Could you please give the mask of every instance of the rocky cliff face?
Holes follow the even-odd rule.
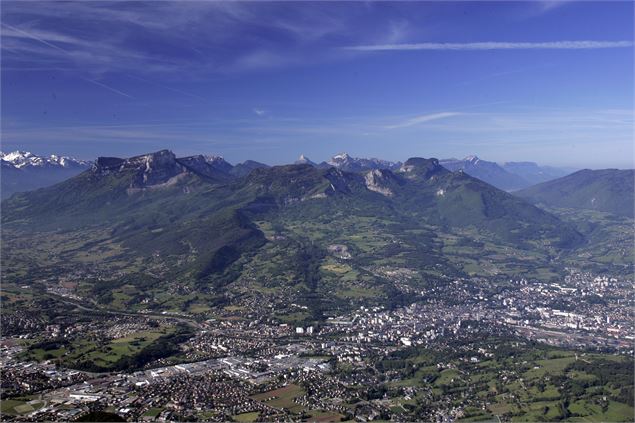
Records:
[[[390,188],[390,184],[394,182],[395,176],[389,171],[380,169],[376,169],[366,173],[364,178],[366,187],[368,189],[386,196],[393,196],[394,192]]]
[[[163,150],[153,153],[124,159],[108,157],[99,157],[92,168],[93,172],[100,176],[116,173],[126,173],[133,174],[130,184],[130,188],[142,188],[162,184],[167,182],[172,178],[180,174],[187,172],[187,168],[177,161],[176,156],[170,150]]]
[[[199,155],[176,159],[176,161],[190,171],[214,180],[221,181],[228,180],[233,176],[229,173],[233,167],[221,158],[217,156],[208,156]]]

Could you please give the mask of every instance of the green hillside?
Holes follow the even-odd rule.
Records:
[[[604,169],[605,170],[582,170],[561,178],[536,185],[514,193],[519,197],[526,199],[534,203],[541,203],[547,206],[553,207],[594,210],[623,216],[634,217],[634,188],[635,170],[629,170]]]
[[[82,275],[79,292],[108,307],[161,310],[205,310],[212,304],[253,304],[254,298],[261,298],[259,306],[278,304],[278,318],[296,321],[319,320],[325,315],[364,304],[397,305],[406,300],[403,284],[414,287],[434,284],[436,280],[463,275],[510,275],[553,274],[548,264],[560,249],[581,245],[585,240],[572,227],[554,216],[466,174],[448,172],[434,159],[409,159],[400,171],[374,170],[366,174],[347,173],[333,168],[319,169],[306,164],[254,169],[247,177],[229,179],[215,176],[199,159],[176,159],[172,153],[165,151],[129,159],[99,159],[95,168],[55,186],[15,196],[2,203],[2,254],[6,282],[32,282]],[[289,309],[291,303],[307,307],[300,312]]]

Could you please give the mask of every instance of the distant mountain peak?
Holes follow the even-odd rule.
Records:
[[[17,150],[12,152],[6,153],[0,152],[0,159],[18,169],[33,167],[60,167],[64,168],[77,167],[87,167],[89,162],[76,159],[71,157],[56,155],[54,154],[50,156],[40,156],[28,151]]]
[[[435,158],[429,158],[429,159],[418,157],[412,157],[407,160],[404,164],[404,166],[419,167],[433,168],[440,167],[439,160]]]
[[[233,167],[221,158],[215,161],[210,161],[209,156],[199,155],[181,158],[177,158],[176,162],[180,165],[184,166],[187,170],[209,178],[220,180],[225,179],[230,177],[229,173]]]
[[[109,171],[113,171],[118,169],[125,161],[125,159],[114,157],[106,157],[102,156],[98,157],[93,166],[92,170],[99,173]]]
[[[481,159],[475,155],[470,155],[461,160],[453,159],[440,160],[440,164],[450,171],[454,172],[461,171],[490,184],[504,190],[512,190],[525,187],[530,184],[520,176],[501,167],[497,163]]]
[[[28,151],[17,150],[7,153],[0,152],[0,160],[3,172],[1,180],[2,184],[0,192],[2,198],[7,198],[16,192],[22,192],[44,187],[54,184],[82,172],[90,167],[91,162],[80,160],[65,156],[54,154],[50,156],[40,156]]]
[[[248,176],[253,170],[264,168],[268,168],[269,166],[263,163],[251,160],[246,160],[245,162],[236,164],[230,171],[230,174],[237,177],[241,177]]]
[[[344,152],[333,156],[331,160],[346,160],[351,159],[351,157],[348,153]]]
[[[308,164],[313,166],[317,165],[302,153],[299,158],[293,163],[296,164]]]
[[[6,153],[0,152],[0,157],[4,160],[12,163],[33,157],[37,157],[37,156],[30,152],[26,151],[17,150],[12,152]]]
[[[330,166],[349,172],[362,172],[375,169],[387,169],[396,170],[402,164],[398,162],[397,163],[375,158],[358,158],[350,156],[348,153],[343,152],[333,156],[326,162],[321,165]]]
[[[209,161],[217,161],[224,160],[224,157],[220,155],[208,154],[202,155]]]
[[[159,160],[172,161],[176,159],[176,155],[170,150],[167,149],[163,149],[158,151],[142,155],[132,157],[125,160],[128,162],[136,162],[140,160],[151,161]]]
[[[223,156],[219,155],[203,155],[203,156],[207,163],[215,169],[228,174],[230,173],[233,167],[230,163],[225,160]]]
[[[410,158],[400,167],[399,171],[405,174],[406,177],[411,178],[418,178],[429,179],[437,174],[447,173],[449,171],[439,164],[439,160],[435,158],[427,159],[418,157]]]
[[[518,175],[527,181],[529,185],[537,184],[562,177],[574,171],[574,169],[557,168],[548,166],[541,166],[534,162],[528,161],[520,161],[518,162],[506,162],[502,164],[503,169],[514,174]]]
[[[172,166],[176,164],[176,155],[170,150],[165,149],[159,151],[143,155],[132,157],[124,160],[123,168],[133,168],[141,166],[146,173],[167,166]]]
[[[164,149],[156,152],[132,157],[126,159],[109,157],[99,157],[91,170],[99,176],[106,176],[114,173],[123,172],[131,174],[129,187],[132,189],[138,189],[167,183],[173,178],[179,175],[184,174],[193,169],[199,173],[202,173],[197,168],[201,163],[206,164],[204,157],[200,155],[183,159],[184,163],[179,162],[172,151]]]

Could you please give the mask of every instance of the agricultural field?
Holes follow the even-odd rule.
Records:
[[[446,360],[442,359],[444,353],[415,349],[405,357],[402,351],[399,358],[383,360],[377,364],[391,380],[384,387],[391,397],[391,407],[393,411],[403,409],[405,413],[415,415],[430,402],[447,402],[451,405],[464,407],[461,421],[478,421],[498,418],[514,421],[632,421],[635,411],[633,407],[633,361],[630,357],[558,350],[540,347],[530,349],[504,343],[482,343],[487,346],[476,348],[468,354],[449,353]],[[416,394],[405,397],[402,392],[410,387]]]
[[[22,398],[5,399],[3,401],[2,399],[0,407],[1,414],[6,415],[14,416],[18,415],[27,414],[43,407],[46,405],[46,401],[38,399],[34,399],[33,397],[26,397]]]
[[[303,406],[296,403],[294,399],[305,394],[305,392],[302,387],[294,384],[290,384],[280,388],[252,396],[253,399],[260,401],[272,407],[283,409],[285,409],[294,413],[298,413],[304,410]]]
[[[54,360],[65,366],[82,361],[89,361],[103,367],[108,367],[125,357],[133,356],[160,337],[174,332],[174,327],[163,327],[156,330],[139,332],[120,338],[108,341],[100,340],[91,340],[87,337],[74,340],[70,342],[52,342],[36,343],[30,346],[22,358],[29,360],[41,361],[46,360]]]

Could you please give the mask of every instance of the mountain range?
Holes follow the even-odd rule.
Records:
[[[502,168],[508,172],[519,176],[525,180],[528,185],[527,186],[536,184],[559,178],[577,171],[575,168],[563,168],[547,166],[541,166],[533,162],[528,162],[506,162],[502,164]]]
[[[90,167],[91,163],[87,161],[78,160],[70,157],[53,155],[47,157],[43,156],[38,156],[30,152],[17,151],[9,153],[4,153],[0,152],[1,176],[1,187],[0,187],[2,198],[7,198],[16,192],[28,191],[57,183],[76,175]]]
[[[50,157],[38,156],[29,152],[16,151],[11,153],[0,153],[2,168],[2,181],[1,190],[3,199],[9,197],[16,192],[24,192],[54,184],[84,171],[91,165],[90,161],[77,160],[69,157],[52,155]],[[565,169],[541,166],[531,162],[511,162],[500,165],[496,163],[482,160],[475,156],[469,156],[462,160],[454,159],[440,160],[441,165],[452,171],[462,171],[501,189],[511,191],[520,189],[563,176],[569,172]],[[341,152],[327,161],[316,163],[302,155],[294,164],[307,164],[320,168],[334,167],[347,172],[362,172],[375,169],[397,170],[403,163],[373,158],[356,158]],[[233,165],[220,156],[209,155],[204,157],[215,169],[232,177],[243,177],[255,169],[269,166],[265,164],[250,160]]]
[[[561,177],[573,171],[573,169],[569,169],[541,166],[533,162],[509,162],[501,164],[480,159],[476,156],[468,156],[463,159],[443,159],[439,161],[442,166],[451,171],[462,171],[502,190],[512,191],[528,187],[532,185]],[[340,153],[328,160],[317,164],[302,154],[295,164],[309,164],[321,168],[334,167],[347,172],[362,172],[375,169],[382,169],[397,170],[403,163],[373,158],[369,159],[352,157],[346,153]]]
[[[446,159],[439,161],[443,166],[452,171],[463,171],[471,175],[503,190],[512,191],[528,187],[535,184],[558,178],[570,173],[570,169],[563,169],[551,167],[540,166],[533,162],[508,162],[501,165],[494,162],[483,160],[475,156],[469,156],[461,160],[455,159]]]
[[[401,298],[398,281],[386,279],[385,271],[411,272],[419,282],[486,271],[495,274],[522,274],[532,268],[549,265],[551,257],[585,244],[585,237],[573,225],[517,197],[462,172],[450,172],[435,159],[411,158],[393,170],[380,168],[357,172],[305,164],[265,167],[250,162],[243,164],[243,177],[232,176],[233,169],[217,158],[194,156],[179,158],[167,150],[129,158],[100,157],[84,172],[56,185],[30,192],[16,194],[2,203],[2,255],[7,280],[39,280],[80,272],[103,274],[115,279],[113,292],[137,292],[135,299],[173,291],[196,292],[224,302],[267,295],[262,304],[283,300],[311,308],[313,317],[358,306],[360,299],[349,292],[372,292],[372,302],[386,304]],[[88,294],[103,282],[84,282]],[[481,268],[469,263],[485,258],[490,264]],[[334,257],[332,251],[346,252]],[[161,303],[151,305],[161,310]],[[139,307],[133,299],[129,305]]]
[[[345,153],[341,153],[334,156],[327,161],[319,163],[314,162],[304,155],[301,155],[293,164],[308,164],[322,169],[332,167],[348,172],[361,172],[376,169],[385,169],[396,170],[403,164],[400,162],[395,162],[374,158],[355,158]]]
[[[18,192],[25,192],[53,185],[85,171],[92,166],[93,162],[58,155],[44,156],[39,156],[30,152],[17,151],[9,153],[0,153],[0,159],[2,175],[0,191],[2,200]],[[234,166],[227,162],[220,156],[209,155],[201,157],[219,174],[217,176],[224,174],[225,178],[245,176],[254,169],[268,166],[264,164],[250,160],[238,164]]]
[[[501,189],[508,190],[515,190],[529,185],[525,179],[513,173],[509,172],[496,163],[482,160],[475,156],[468,156],[462,160],[454,159],[445,159],[440,162],[446,168],[452,171],[462,171],[480,179]]]
[[[377,193],[394,201],[396,207],[410,207],[409,211],[415,213],[426,211],[427,219],[458,226],[467,226],[476,222],[496,221],[529,236],[531,231],[521,228],[529,222],[511,222],[504,208],[512,208],[514,217],[529,216],[540,220],[545,218],[541,211],[465,173],[450,172],[436,159],[411,158],[394,171],[383,168],[375,168],[361,173],[345,171],[333,166],[317,167],[307,164],[255,168],[246,177],[235,179],[231,177],[232,166],[219,157],[202,155],[178,158],[167,149],[158,152],[126,159],[107,157],[98,158],[89,171],[47,189],[21,195],[6,203],[5,216],[11,216],[12,205],[20,204],[21,220],[41,209],[48,214],[52,209],[48,201],[54,201],[56,212],[62,216],[66,210],[77,210],[89,217],[93,212],[93,207],[127,203],[134,199],[133,194],[148,195],[152,192],[177,191],[173,194],[186,194],[219,186],[231,190],[230,198],[237,198],[242,189],[253,188],[260,194],[244,197],[259,204],[265,192],[267,199],[277,205],[352,193],[363,193],[362,199],[372,192],[375,200]],[[507,238],[513,235],[505,231],[493,230],[499,237]],[[43,219],[48,225],[58,219]],[[542,232],[536,228],[534,235]],[[89,203],[90,209],[82,208]],[[28,207],[22,205],[26,200]]]

